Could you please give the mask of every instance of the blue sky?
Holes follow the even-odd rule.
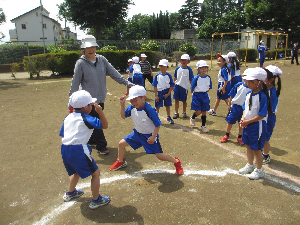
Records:
[[[40,0],[0,0],[0,8],[2,8],[6,16],[6,23],[0,25],[0,30],[7,37],[3,40],[8,41],[9,39],[9,29],[15,29],[14,24],[9,21],[39,6],[40,4]],[[165,12],[167,11],[171,13],[178,11],[185,2],[185,0],[133,0],[135,4],[130,6],[128,13],[128,18],[130,18],[134,15],[139,13],[152,15],[154,13]],[[62,27],[64,27],[64,21],[59,21],[57,17],[58,12],[58,8],[55,4],[61,4],[65,0],[42,0],[42,4],[47,11],[50,12],[50,17],[56,20],[61,23]],[[79,30],[79,28],[77,29],[78,39],[82,39],[84,32]],[[72,32],[75,32],[75,28],[71,24],[67,24],[71,29]]]

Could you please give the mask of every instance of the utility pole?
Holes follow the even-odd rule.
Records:
[[[45,44],[44,33],[43,18],[43,13],[42,15],[43,9],[42,0],[40,0],[41,13],[42,23],[42,30],[43,40],[44,52],[45,54]]]

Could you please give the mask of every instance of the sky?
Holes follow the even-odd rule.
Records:
[[[39,6],[40,6],[40,0],[0,0],[0,8],[2,8],[6,16],[6,22],[0,25],[0,32],[4,33],[5,37],[3,41],[9,41],[9,30],[15,28],[15,24],[9,21],[13,19]],[[184,5],[186,0],[132,0],[136,4],[129,6],[128,14],[127,18],[131,18],[133,15],[141,13],[142,15],[145,14],[152,15],[153,13],[157,14],[161,10],[163,13],[167,11],[171,13],[177,12],[183,4]],[[64,0],[42,0],[42,3],[45,9],[50,13],[49,17],[56,20],[61,24],[62,28],[64,28],[64,21],[60,21],[57,16],[58,12],[58,8],[56,5],[64,2]],[[80,41],[84,37],[85,33],[77,27],[76,31],[77,33],[77,37]],[[69,26],[72,32],[75,32],[75,27],[71,23],[67,23],[67,26]]]

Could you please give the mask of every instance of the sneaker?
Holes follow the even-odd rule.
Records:
[[[125,95],[126,96],[130,93],[126,92]]]
[[[201,130],[206,133],[210,132],[209,131],[206,127],[207,126],[201,126]]]
[[[241,145],[244,145],[243,141],[242,143],[242,138],[237,138],[237,142]]]
[[[248,178],[252,180],[256,180],[260,178],[263,178],[265,174],[263,169],[257,169],[256,167],[252,173],[247,175]]]
[[[208,111],[210,115],[216,116],[216,112],[213,110],[215,109],[211,109]]]
[[[169,115],[167,118],[167,120],[170,124],[174,124],[174,122]]]
[[[175,119],[179,118],[179,114],[177,113],[175,113],[173,117],[173,119]]]
[[[190,124],[191,126],[195,126],[195,119],[192,119],[192,117],[190,117]]]
[[[239,170],[240,175],[241,174],[245,174],[252,173],[254,171],[255,167],[254,165],[251,165],[247,163],[248,164],[244,165],[246,166]]]
[[[263,157],[263,164],[267,164],[270,163],[270,156],[269,154],[266,158],[263,154],[264,159]]]
[[[188,117],[186,113],[187,112],[183,112],[183,118],[188,118]]]
[[[101,206],[108,204],[110,201],[110,197],[108,196],[104,196],[104,197],[100,195],[99,196],[98,200],[94,200],[92,199],[89,206],[90,209],[95,209]]]
[[[76,189],[72,192],[66,192],[64,196],[63,195],[63,200],[66,202],[71,200],[71,199],[79,197],[83,195],[85,193],[81,190],[76,190]]]
[[[114,170],[114,171],[122,168],[127,166],[127,162],[126,162],[124,157],[123,162],[119,162],[119,160],[117,157],[117,161],[108,169],[110,170]]]
[[[104,150],[98,150],[97,152],[102,155],[105,155],[109,153],[109,150],[106,148],[102,149]]]
[[[228,141],[229,137],[230,136],[225,135],[221,140],[221,143],[224,143]]]
[[[175,169],[176,167],[176,172],[178,175],[182,175],[183,173],[183,169],[181,163],[181,161],[177,158],[179,157],[175,157],[175,159],[179,160],[175,163],[174,162]]]

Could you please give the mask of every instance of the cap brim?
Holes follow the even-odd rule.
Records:
[[[84,42],[83,44],[82,42],[81,48],[95,47],[99,47],[99,45],[95,42]]]

